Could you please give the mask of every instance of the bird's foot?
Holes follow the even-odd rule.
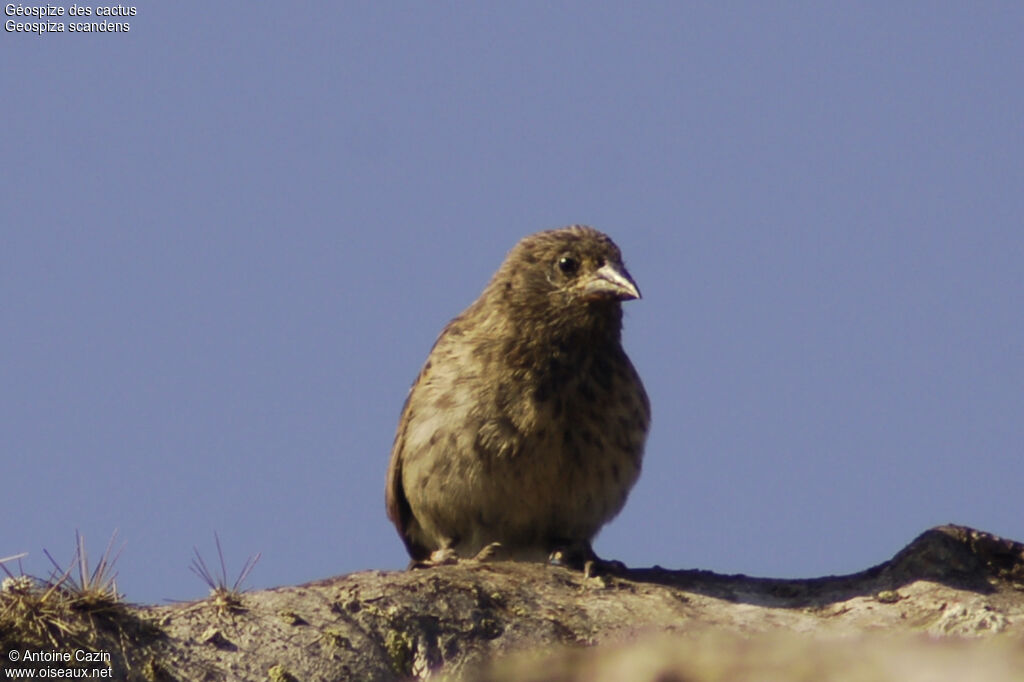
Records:
[[[624,576],[628,570],[627,566],[622,562],[618,560],[607,560],[596,557],[584,563],[583,573],[586,578],[602,576]]]
[[[589,542],[573,542],[557,547],[550,553],[548,562],[554,565],[563,566],[577,570],[581,570],[586,578],[604,575],[623,575],[628,569],[622,561],[600,559],[593,550]]]
[[[501,543],[493,542],[483,547],[474,557],[461,558],[452,547],[444,547],[433,551],[427,559],[414,560],[410,562],[409,569],[421,569],[447,565],[463,564],[475,562],[480,563],[494,560],[502,547]]]
[[[459,558],[454,549],[447,547],[433,551],[428,560],[431,564],[436,566],[443,565],[449,565],[458,563]]]
[[[458,563],[459,558],[455,550],[449,547],[444,547],[434,551],[426,559],[415,559],[408,565],[408,570],[431,568],[444,565],[452,565]]]
[[[502,544],[499,542],[492,542],[481,549],[472,559],[472,561],[483,562],[494,560],[502,548]]]

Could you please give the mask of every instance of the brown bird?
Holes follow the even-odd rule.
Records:
[[[578,567],[597,559],[590,545],[600,528],[619,512],[639,474],[651,409],[640,378],[621,346],[622,301],[640,298],[640,292],[624,266],[619,249],[609,237],[589,227],[577,225],[533,234],[521,240],[510,252],[479,298],[444,328],[409,393],[400,418],[389,465],[386,495],[387,511],[417,566],[492,554],[522,560],[558,559]]]

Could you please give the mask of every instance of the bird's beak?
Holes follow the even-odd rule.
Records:
[[[623,266],[606,263],[592,274],[583,285],[584,297],[588,300],[629,300],[642,298],[640,292],[636,284]]]

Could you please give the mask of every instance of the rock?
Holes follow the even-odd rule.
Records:
[[[766,579],[654,568],[627,570],[623,575],[590,577],[564,568],[531,563],[468,563],[407,572],[368,571],[302,585],[241,594],[238,608],[224,609],[212,601],[136,608],[121,604],[101,615],[58,609],[69,628],[42,628],[11,619],[16,591],[1,594],[0,643],[5,651],[28,646],[87,647],[112,651],[115,679],[264,680],[272,673],[282,680],[394,680],[443,676],[450,680],[694,680],[799,679],[962,680],[971,669],[992,674],[973,679],[1023,679],[1024,664],[1024,545],[967,528],[945,525],[923,533],[888,562],[856,574],[801,580]]]

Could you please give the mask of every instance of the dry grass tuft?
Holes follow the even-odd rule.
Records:
[[[11,644],[30,647],[59,646],[60,642],[80,634],[81,628],[77,626],[62,588],[66,575],[45,582],[24,573],[20,560],[26,553],[0,559],[0,567],[7,575],[0,587],[0,642],[5,650],[12,649]],[[4,564],[18,559],[18,574],[14,573]]]
[[[107,546],[96,565],[90,570],[88,557],[83,536],[76,530],[75,552],[67,569],[63,569],[45,548],[44,553],[54,566],[49,583],[59,584],[64,591],[73,609],[90,613],[108,611],[123,601],[118,591],[116,583],[117,572],[112,569],[120,556],[123,546],[114,555],[113,550],[118,531],[113,532]]]
[[[208,567],[198,549],[194,547],[195,556],[189,568],[210,587],[210,595],[207,601],[218,609],[219,613],[235,613],[246,611],[242,604],[241,597],[245,590],[241,587],[260,558],[261,552],[248,557],[234,582],[229,584],[222,548],[217,534],[215,532],[215,541],[221,570],[215,575]]]

